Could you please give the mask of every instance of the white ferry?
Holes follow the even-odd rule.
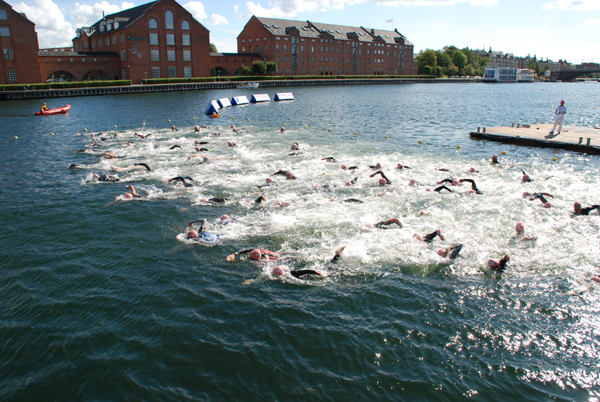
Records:
[[[483,81],[486,82],[517,83],[518,82],[534,82],[534,71],[529,69],[520,69],[512,67],[502,67],[490,66],[485,69],[483,76]]]

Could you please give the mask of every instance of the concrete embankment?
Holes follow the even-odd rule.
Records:
[[[123,94],[157,92],[226,89],[234,89],[238,86],[236,82],[193,82],[189,83],[179,83],[123,86],[57,89],[37,90],[9,91],[0,92],[0,100],[11,100],[41,98],[59,98],[66,97]],[[334,85],[358,85],[391,84],[438,83],[465,83],[480,82],[480,80],[470,79],[440,79],[404,78],[400,79],[390,78],[380,79],[327,79],[305,80],[278,80],[260,81],[260,88],[271,87]]]

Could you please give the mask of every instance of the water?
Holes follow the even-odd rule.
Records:
[[[0,400],[364,400],[369,399],[430,400],[495,400],[597,400],[600,394],[597,370],[600,344],[598,287],[588,279],[598,273],[600,216],[571,218],[569,212],[575,199],[588,206],[599,202],[598,156],[470,140],[467,133],[479,126],[547,123],[561,98],[569,108],[565,124],[599,127],[600,85],[546,84],[518,85],[444,84],[291,88],[296,101],[233,107],[214,120],[201,114],[210,100],[239,95],[241,90],[225,90],[95,97],[50,100],[49,107],[72,104],[69,115],[33,117],[40,101],[3,102],[0,111],[1,278],[0,283]],[[255,263],[243,255],[228,263],[225,256],[245,247],[269,249],[293,256],[282,263],[291,269],[315,269],[324,275],[316,281],[271,276],[272,267],[283,262]],[[216,244],[186,240],[187,221],[207,218],[211,232],[226,235]],[[148,163],[154,171],[120,173],[120,184],[92,183],[91,173],[111,173],[110,166],[125,167],[137,162]],[[466,185],[441,194],[424,190],[445,178],[473,178],[484,196],[470,195]],[[481,273],[488,259],[511,255],[508,272],[500,278]],[[276,175],[278,186],[258,189],[268,175],[285,166],[292,167],[299,180],[287,181]],[[508,244],[518,220],[539,239],[534,243]],[[90,153],[74,153],[90,144],[90,132],[118,133]],[[454,263],[440,258],[437,249],[463,242],[462,254]],[[552,209],[521,197],[523,191],[552,193]],[[403,222],[403,229],[377,230],[366,225],[396,216]],[[425,234],[439,228],[446,237],[428,246],[413,239],[413,233]],[[380,163],[393,184],[385,190],[366,166]],[[198,185],[190,189],[168,183],[169,177],[190,175]],[[126,184],[133,184],[142,199],[125,200]],[[228,197],[227,205],[206,205],[201,198]],[[96,153],[110,151],[127,158],[102,161]],[[208,141],[209,152],[193,152],[194,140]],[[347,246],[338,264],[326,264],[341,245]],[[224,212],[238,221],[223,227],[215,224]],[[292,142],[299,141],[303,155],[288,156]],[[535,182],[520,184],[520,168],[530,173]],[[198,165],[192,154],[209,155],[211,163]],[[501,167],[488,164],[491,154],[500,154]],[[341,164],[360,166],[357,174],[340,169]],[[267,202],[257,206],[250,203],[264,191]],[[153,134],[145,141],[134,137],[134,131]],[[363,204],[332,202],[357,197]],[[294,207],[274,208],[277,201],[290,202]],[[411,166],[411,170],[393,169],[398,162]],[[84,169],[68,170],[70,163],[86,165]],[[211,126],[194,134],[194,124]],[[427,186],[408,187],[411,178]],[[344,185],[358,175],[357,186]],[[229,127],[234,122],[241,130],[235,134]],[[320,160],[332,156],[336,164]],[[276,89],[264,89],[273,98]]]

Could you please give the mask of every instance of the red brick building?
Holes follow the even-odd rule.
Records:
[[[0,45],[2,49],[3,56],[0,63],[0,84],[9,84],[40,83],[40,73],[38,65],[38,39],[34,23],[28,20],[26,16],[13,10],[12,7],[2,0],[0,0]]]
[[[392,31],[380,30],[366,28],[299,21],[257,17],[253,15],[238,37],[238,53],[259,53],[265,62],[274,60],[278,66],[278,73],[282,75],[410,75],[417,73],[413,55],[414,45],[396,30]]]
[[[182,78],[210,76],[211,64],[210,60],[209,31],[201,24],[185,9],[173,0],[160,0],[105,16],[90,27],[78,28],[73,43],[74,52],[87,53],[86,61],[96,52],[115,52],[118,56],[118,79],[131,79],[133,83],[140,83],[147,78]],[[103,67],[98,63],[99,70],[110,70],[112,66]]]
[[[81,52],[76,52],[71,48],[54,48],[52,49],[41,49],[38,54],[39,56],[39,69],[41,76],[42,82],[55,81],[53,82],[72,81],[107,80],[120,79],[121,72],[119,68],[119,55],[113,52],[95,52],[91,53]]]
[[[262,60],[261,54],[220,53],[211,53],[211,63],[212,67],[211,74],[214,76],[218,76],[223,77],[241,75],[242,66],[246,66],[251,68],[253,60]]]

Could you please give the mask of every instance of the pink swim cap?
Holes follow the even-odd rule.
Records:
[[[350,182],[346,182],[346,186],[352,186],[353,184],[349,181]]]
[[[575,202],[574,204],[574,208],[581,208],[581,204],[579,202]]]
[[[488,261],[488,265],[492,267],[496,266],[497,265],[499,264],[495,261],[491,259],[489,260]]]
[[[516,230],[519,231],[523,231],[524,229],[524,224],[522,222],[518,222],[516,225]]]
[[[228,146],[233,147],[233,142],[229,141],[228,142]]]
[[[476,172],[476,169],[473,167],[472,166],[469,170],[471,173]]]
[[[207,198],[203,198],[199,201],[202,202],[208,202],[208,199]]]
[[[266,178],[266,183],[273,183],[273,180],[269,177]]]
[[[543,207],[545,208],[549,208],[551,207],[551,203],[549,202],[545,202],[547,203],[544,203]]]
[[[411,179],[409,183],[409,185],[416,185],[416,181],[415,179]]]
[[[530,180],[530,179],[529,175],[524,175],[522,179],[523,182],[529,182]]]
[[[286,174],[286,178],[289,179],[293,177],[293,173],[291,171],[287,171]]]
[[[384,185],[388,183],[387,182],[385,179],[381,178],[380,180],[379,178],[379,183],[380,185]]]
[[[445,257],[447,254],[445,250],[443,249],[441,249],[437,251],[438,255],[442,257]]]
[[[258,249],[254,249],[250,254],[250,258],[254,260],[260,260],[262,255],[261,251]]]
[[[195,145],[199,145],[200,142],[197,138],[195,141]]]
[[[225,220],[229,220],[231,218],[228,215],[224,214],[220,217],[221,221]]]
[[[321,187],[321,185],[317,183],[316,185],[315,183],[315,189],[320,189]]]
[[[402,169],[403,167],[404,166],[400,163],[398,163],[397,166],[399,169]]]
[[[126,193],[125,195],[124,193],[124,198],[129,199],[133,198],[132,197],[132,194],[130,193]]]
[[[522,198],[526,198],[531,196],[532,195],[528,192],[524,192],[522,196],[524,197]]]
[[[293,150],[297,150],[298,148],[299,147],[295,144],[293,144],[291,148]]]
[[[377,168],[381,168],[381,164],[379,163],[377,163],[376,166]]]
[[[273,276],[281,276],[285,274],[285,267],[280,265],[273,268],[272,273]]]
[[[451,184],[453,186],[458,186],[459,184],[460,183],[456,180],[453,180]]]
[[[343,164],[341,167],[341,169],[346,170],[347,168],[347,166]]]
[[[189,239],[193,238],[197,238],[198,236],[197,232],[194,230],[190,230],[187,234],[187,238]]]

